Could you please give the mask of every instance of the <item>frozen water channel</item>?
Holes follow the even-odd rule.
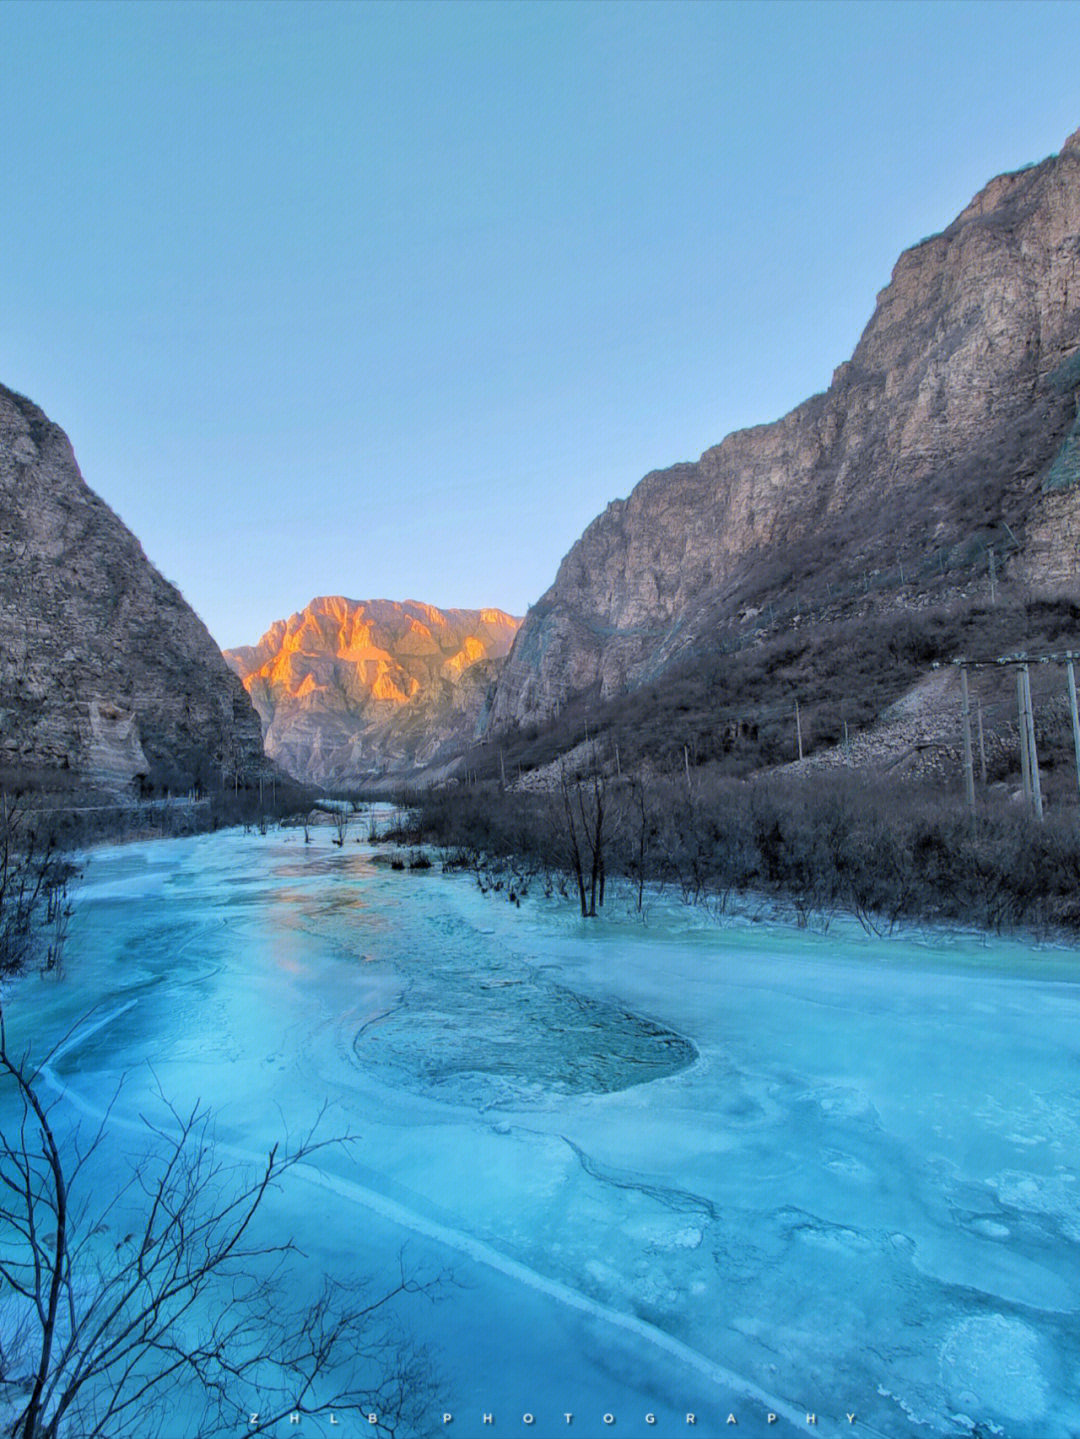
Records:
[[[356,1131],[363,1143],[319,1172],[290,1175],[282,1204],[313,1269],[386,1275],[403,1246],[408,1265],[454,1272],[438,1304],[414,1303],[407,1320],[433,1349],[442,1380],[421,1434],[583,1436],[1002,1435],[1015,1439],[1062,1439],[1080,1433],[1080,977],[1076,954],[1012,942],[926,934],[880,942],[842,925],[821,936],[744,918],[717,926],[663,898],[644,925],[621,911],[585,924],[567,904],[531,899],[520,909],[480,895],[469,877],[392,871],[350,838],[341,850],[322,829],[306,847],[296,831],[161,841],[94,851],[78,891],[63,980],[26,978],[6,1001],[15,1035],[45,1049],[94,1006],[94,1017],[54,1066],[63,1109],[95,1113],[125,1077],[113,1124],[135,1120],[155,1084],[181,1107],[199,1097],[214,1108],[221,1142],[255,1155],[331,1101],[331,1127]],[[363,1432],[351,1419],[332,1429],[282,1427],[289,1434]]]

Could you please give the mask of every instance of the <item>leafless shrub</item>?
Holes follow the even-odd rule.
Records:
[[[0,974],[17,972],[33,959],[40,959],[44,969],[53,969],[59,964],[69,916],[68,886],[75,869],[60,852],[50,837],[42,840],[32,823],[32,816],[22,803],[0,793]]]
[[[501,793],[494,783],[422,800],[415,825],[431,843],[460,847],[485,889],[498,889],[492,866],[516,855],[545,877],[544,892],[552,896],[569,886],[586,916],[590,911],[598,822],[600,839],[596,891],[598,908],[602,874],[626,877],[644,906],[646,883],[672,883],[685,900],[723,912],[732,893],[770,895],[786,901],[799,921],[822,929],[838,913],[850,914],[870,934],[887,934],[899,923],[926,919],[967,921],[989,928],[1029,925],[1080,929],[1080,840],[1075,805],[1059,802],[1040,825],[1001,797],[985,796],[973,820],[957,797],[932,787],[876,780],[848,772],[733,781],[717,766],[702,766],[688,787],[682,774],[565,779],[556,793]]]

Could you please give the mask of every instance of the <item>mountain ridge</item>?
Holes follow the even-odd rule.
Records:
[[[242,681],[263,721],[266,751],[296,777],[331,784],[355,782],[428,763],[446,748],[463,747],[475,736],[497,668],[509,650],[520,621],[493,606],[479,609],[440,608],[418,600],[355,599],[335,595],[315,597],[305,608],[273,623],[256,644],[224,650],[225,660]]]

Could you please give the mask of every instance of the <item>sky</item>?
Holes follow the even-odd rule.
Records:
[[[390,0],[386,3],[44,3],[0,3],[0,382],[30,397],[69,433],[85,479],[113,507],[225,646],[250,642],[320,593],[523,611],[551,584],[561,558],[588,523],[649,471],[696,457],[731,430],[774,419],[820,389],[852,350],[901,249],[944,227],[991,176],[1053,154],[1080,123],[1080,5],[1073,3],[780,3]]]

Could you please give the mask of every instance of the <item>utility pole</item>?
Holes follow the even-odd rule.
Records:
[[[1016,671],[1020,767],[1025,805],[1041,820],[1045,817],[1037,748],[1030,676],[1030,662],[1065,665],[1078,788],[1080,788],[1080,715],[1078,711],[1074,661],[1080,658],[1080,654],[1069,650],[1031,657],[1027,652],[1015,652],[990,660],[975,661],[959,658],[949,662],[960,667],[964,717],[965,775],[968,784],[969,804],[972,784],[970,749],[970,702],[966,672],[966,668],[1013,667]],[[981,774],[983,785],[987,784],[987,767],[981,698],[977,710],[978,734]]]
[[[966,800],[969,809],[973,814],[975,807],[975,796],[969,690],[966,666],[960,665],[962,708],[963,742],[964,767]]]
[[[1031,695],[1029,666],[1025,663],[1022,667],[1022,673],[1025,696],[1025,708],[1027,728],[1032,794],[1035,814],[1040,821],[1043,817],[1043,805],[1034,727],[1033,708]]]
[[[1070,658],[1067,664],[1067,677],[1071,719],[1073,732],[1078,788],[1080,788],[1080,717],[1078,713],[1077,695],[1073,660]]]
[[[1032,795],[1031,785],[1030,762],[1028,746],[1024,678],[1023,669],[1017,668],[1017,691],[1022,785],[1025,804],[1030,808]]]
[[[796,698],[794,706],[798,757],[799,761],[803,761],[803,746],[799,703]]]

